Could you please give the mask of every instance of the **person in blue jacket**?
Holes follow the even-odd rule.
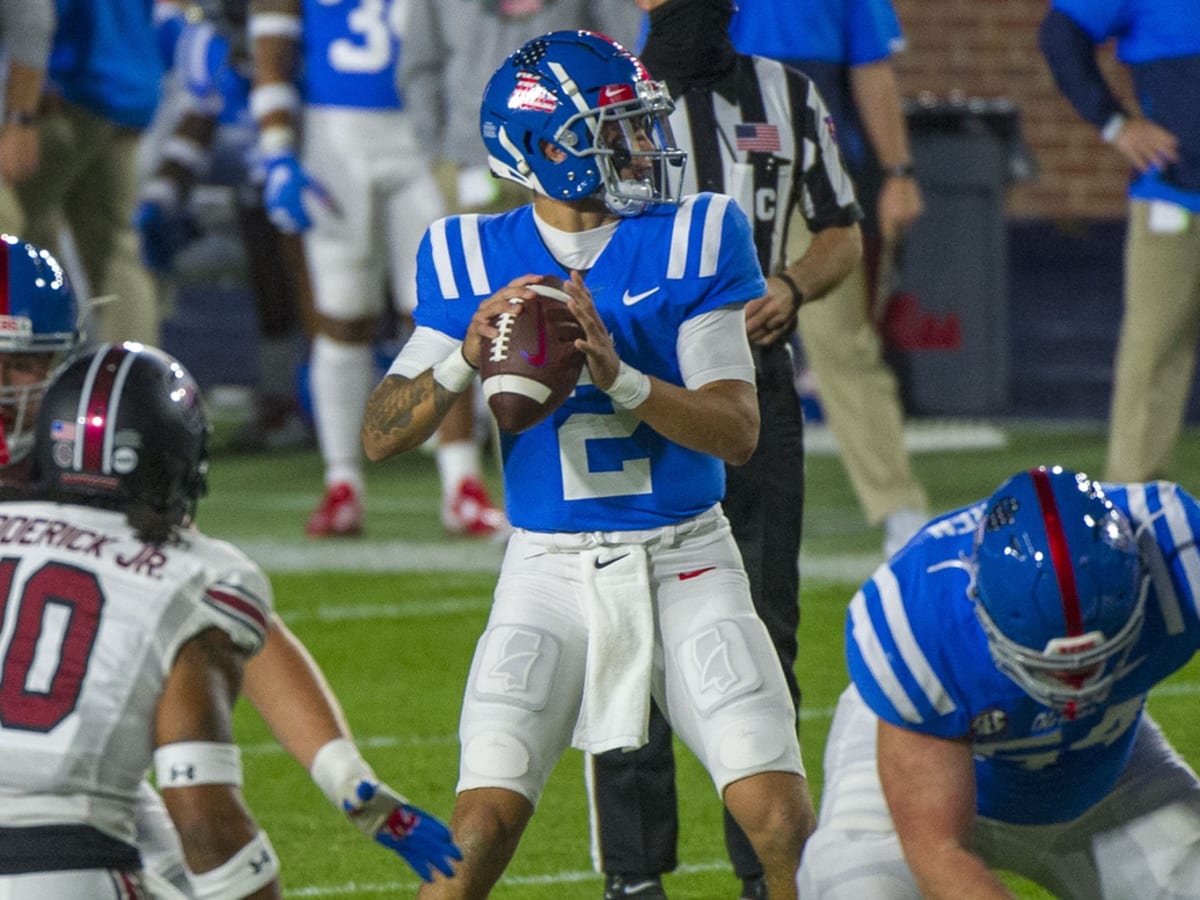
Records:
[[[1200,89],[1200,18],[1195,2],[1183,0],[1054,0],[1040,28],[1040,46],[1057,84],[1072,106],[1131,166],[1124,274],[1124,307],[1116,358],[1105,477],[1113,481],[1144,481],[1165,475],[1182,426],[1200,332]],[[1097,48],[1115,38],[1117,58],[1129,68],[1139,110],[1133,110],[1117,98],[1097,64]]]

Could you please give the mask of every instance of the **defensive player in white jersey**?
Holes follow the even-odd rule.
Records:
[[[455,878],[423,886],[421,897],[483,897],[506,867],[555,763],[569,744],[593,752],[645,744],[650,695],[705,767],[764,864],[772,898],[795,898],[794,872],[813,816],[793,723],[795,711],[765,628],[754,612],[742,563],[719,503],[724,491],[724,462],[743,463],[755,448],[759,421],[743,305],[766,292],[747,220],[728,195],[699,194],[680,201],[676,188],[686,159],[670,135],[671,100],[633,55],[607,38],[585,31],[563,31],[530,40],[505,61],[484,91],[480,125],[493,172],[533,190],[532,203],[497,216],[466,215],[440,220],[427,233],[418,255],[417,329],[371,397],[362,434],[368,456],[376,460],[420,445],[474,375],[484,339],[498,335],[488,320],[534,294],[527,286],[547,273],[569,275],[565,288],[582,329],[587,368],[572,395],[550,417],[523,433],[502,435],[506,509],[514,526],[486,630],[477,647],[461,711],[460,779],[451,828],[465,853]]]
[[[377,777],[357,749],[340,704],[312,656],[281,619],[272,612],[264,646],[246,667],[243,692],[266,722],[279,742],[309,773],[334,806],[371,839],[405,859],[421,877],[429,878],[434,865],[446,872],[457,853],[442,822],[414,806]],[[64,273],[51,253],[12,236],[0,237],[0,485],[25,486],[31,477],[34,423],[52,372],[79,343],[77,302]],[[137,842],[145,866],[155,878],[187,892],[188,877],[179,842],[158,795],[144,784],[137,814]]]
[[[1145,711],[1147,692],[1190,659],[1200,646],[1200,504],[1175,483],[1101,484],[1062,468],[1037,468],[1014,475],[983,502],[937,517],[868,581],[851,601],[845,630],[851,684],[840,700],[826,749],[824,789],[819,826],[806,849],[798,880],[803,897],[890,900],[924,898],[1012,898],[991,869],[1013,870],[1067,900],[1179,900],[1200,897],[1200,782]]]
[[[259,148],[267,168],[264,202],[278,228],[303,235],[315,306],[309,376],[317,436],[325,466],[325,495],[305,527],[312,537],[356,535],[362,530],[364,483],[358,436],[363,410],[376,378],[372,348],[389,287],[399,311],[410,312],[415,304],[414,261],[423,230],[445,210],[424,148],[417,140],[394,77],[400,51],[407,0],[365,0],[330,3],[323,0],[252,0],[249,29],[254,45],[255,83],[249,108],[260,127]],[[470,522],[446,521],[448,527],[470,533],[490,533],[505,524],[479,483],[473,486]]]
[[[0,506],[0,591],[4,605],[4,627],[0,635],[0,894],[8,898],[123,898],[148,896],[135,842],[135,809],[144,773],[153,764],[169,811],[181,834],[197,897],[280,897],[275,853],[242,801],[240,754],[232,742],[230,717],[246,660],[262,647],[271,606],[271,587],[260,569],[232,545],[207,537],[187,525],[206,480],[208,428],[194,380],[173,358],[140,344],[104,345],[69,362],[45,392],[35,433],[35,481],[23,499]]]

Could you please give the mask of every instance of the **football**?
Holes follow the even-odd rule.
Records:
[[[525,309],[518,315],[502,314],[492,321],[501,330],[497,339],[484,341],[480,372],[484,395],[500,429],[512,433],[520,433],[539,423],[561,405],[574,389],[584,364],[584,354],[574,347],[574,341],[584,335],[581,327],[567,306],[568,296],[562,289],[562,279],[546,275],[543,282],[527,286],[538,295],[531,300],[520,301]]]

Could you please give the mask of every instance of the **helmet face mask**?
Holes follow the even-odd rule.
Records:
[[[48,251],[9,235],[0,235],[0,252],[3,256],[4,283],[0,288],[3,299],[0,315],[0,430],[0,470],[29,458],[34,442],[33,429],[41,399],[54,373],[80,341],[76,300],[60,264]]]
[[[664,87],[651,79],[642,64],[622,46],[601,35],[585,31],[554,32],[527,42],[507,59],[485,88],[481,112],[481,131],[493,173],[557,200],[576,201],[599,195],[613,213],[636,216],[653,204],[679,202],[686,153],[675,144],[668,117],[674,106]]]
[[[990,497],[976,535],[970,592],[995,665],[1035,700],[1071,718],[1086,714],[1107,699],[1124,660],[1140,636],[1150,579],[1142,563],[1129,522],[1088,477],[1059,469],[1041,468],[1012,477]]]

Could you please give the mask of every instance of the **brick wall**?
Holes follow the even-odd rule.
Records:
[[[941,98],[956,90],[971,96],[1011,98],[1020,110],[1023,133],[1035,159],[1039,174],[1033,181],[1016,186],[1009,192],[1007,211],[1011,217],[1056,219],[1117,218],[1125,216],[1125,188],[1128,170],[1122,156],[1102,143],[1092,127],[1082,121],[1057,90],[1037,45],[1037,30],[1048,6],[1046,0],[893,0],[908,41],[908,50],[896,59],[902,93],[909,98],[927,91]],[[1130,103],[1131,96],[1125,71],[1114,59],[1109,45],[1101,53],[1101,66],[1120,96]]]

